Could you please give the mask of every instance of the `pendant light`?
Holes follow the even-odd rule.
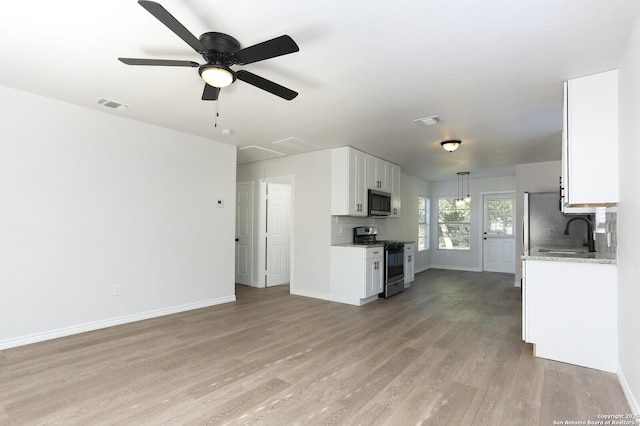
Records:
[[[456,199],[456,203],[460,205],[466,202],[470,202],[470,190],[469,186],[470,172],[457,172],[458,186],[458,195]],[[465,193],[465,176],[466,178],[466,183],[466,196]]]

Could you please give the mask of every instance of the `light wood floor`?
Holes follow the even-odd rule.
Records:
[[[410,289],[399,295],[358,307],[289,295],[287,286],[260,290],[238,285],[236,302],[7,350],[0,352],[0,424],[61,425],[255,424],[268,425],[384,424],[389,425],[552,425],[554,420],[597,420],[597,415],[630,412],[615,375],[532,357],[532,347],[521,341],[520,289],[513,287],[514,275],[431,270],[419,274]]]

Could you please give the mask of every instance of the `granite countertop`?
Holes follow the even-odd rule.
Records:
[[[385,245],[382,243],[360,244],[357,244],[350,242],[348,243],[342,243],[332,244],[333,247],[360,247],[367,248],[378,247],[382,247]],[[414,244],[417,242],[413,241],[398,241],[404,244]]]
[[[617,264],[617,260],[614,254],[597,252],[593,253],[584,248],[550,247],[534,247],[534,248],[524,253],[522,257],[523,260],[535,260],[558,261],[569,262],[588,263]]]
[[[340,243],[338,244],[332,244],[333,247],[350,247],[367,248],[380,247],[384,247],[384,244],[382,243],[359,244],[351,243]]]

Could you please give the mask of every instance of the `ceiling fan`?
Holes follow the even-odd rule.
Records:
[[[217,100],[222,87],[226,87],[238,79],[287,100],[293,100],[299,93],[245,70],[231,71],[231,65],[244,65],[299,51],[299,47],[290,36],[285,35],[241,49],[238,40],[226,34],[215,32],[207,32],[197,38],[188,30],[160,4],[152,1],[138,0],[139,4],[182,39],[197,52],[202,55],[206,63],[202,65],[192,61],[184,60],[151,59],[129,58],[117,58],[122,62],[129,65],[199,67],[199,74],[205,82],[202,100]]]

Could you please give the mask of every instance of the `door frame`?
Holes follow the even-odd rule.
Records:
[[[253,268],[254,263],[253,259],[255,247],[254,242],[254,208],[255,186],[254,181],[244,181],[242,182],[236,182],[236,194],[239,186],[245,186],[250,187],[250,214],[249,221],[250,219],[249,246],[249,275],[250,277],[248,286],[255,286],[254,278],[255,274]],[[234,270],[237,271],[238,261],[236,251]],[[233,232],[237,232],[237,215],[236,217],[236,228]]]
[[[259,180],[259,204],[258,227],[258,258],[256,275],[257,277],[257,287],[265,288],[265,270],[266,264],[265,260],[266,254],[266,234],[265,229],[267,222],[267,217],[266,204],[267,198],[266,189],[268,183],[274,183],[289,184],[291,193],[291,212],[290,216],[291,220],[290,229],[290,257],[289,261],[290,269],[290,290],[293,286],[294,278],[294,268],[293,264],[294,256],[294,177],[290,175],[286,176],[265,178]]]
[[[485,197],[495,195],[513,195],[514,199],[513,221],[514,233],[514,263],[517,250],[515,241],[516,237],[516,214],[517,192],[514,190],[505,190],[503,191],[488,191],[479,193],[480,199],[480,220],[478,232],[479,238],[479,262],[480,270],[484,272],[484,251],[485,253],[484,242],[485,209]]]

